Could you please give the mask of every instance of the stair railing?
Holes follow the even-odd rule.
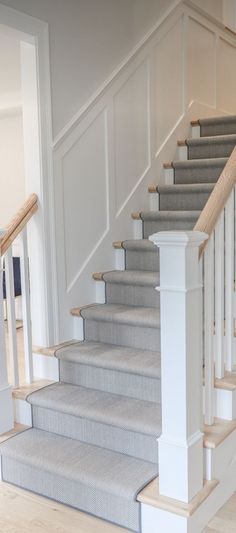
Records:
[[[216,411],[219,407],[215,387],[217,380],[224,378],[228,372],[232,371],[235,363],[234,296],[236,262],[235,251],[236,230],[235,201],[236,169],[236,147],[228,160],[195,226],[193,231],[160,232],[149,237],[160,249],[161,339],[162,377],[162,434],[159,440],[159,490],[162,495],[188,503],[203,488],[203,421],[208,425],[213,424]]]
[[[0,254],[1,258],[0,271],[0,399],[0,433],[7,431],[13,427],[13,408],[11,391],[11,387],[19,387],[19,358],[17,340],[17,325],[15,307],[15,291],[13,261],[13,245],[17,240],[20,250],[20,276],[22,307],[23,328],[24,346],[24,382],[31,383],[33,376],[32,342],[31,327],[30,290],[27,236],[27,225],[30,220],[38,208],[38,200],[36,194],[31,194],[17,213],[12,219],[5,229],[0,231]],[[6,308],[7,322],[5,325],[4,306],[4,297],[6,297]]]

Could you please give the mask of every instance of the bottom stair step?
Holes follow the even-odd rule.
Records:
[[[84,443],[35,429],[30,429],[3,443],[0,448],[2,463],[2,474],[3,480],[66,504],[135,531],[139,531],[140,509],[136,497],[142,488],[157,476],[157,466],[151,463]]]

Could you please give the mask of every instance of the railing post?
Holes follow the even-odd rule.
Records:
[[[8,382],[7,362],[6,355],[5,330],[4,317],[3,294],[3,275],[2,260],[0,263],[0,434],[4,433],[10,430],[14,427],[13,404],[11,387]],[[0,239],[2,235],[4,233],[0,231]]]
[[[202,288],[200,279],[199,258],[199,247],[207,238],[204,232],[160,232],[149,237],[160,249],[160,281],[161,303],[161,338],[162,394],[162,434],[159,440],[159,494],[185,502],[189,502],[203,486],[203,454],[202,417],[202,343],[200,332],[201,294]]]

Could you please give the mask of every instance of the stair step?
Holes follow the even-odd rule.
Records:
[[[3,480],[53,499],[135,531],[140,531],[140,506],[136,500],[136,496],[144,486],[157,476],[157,466],[151,463],[74,440],[36,429],[30,429],[1,445]]]
[[[159,292],[154,289],[159,285],[159,274],[158,272],[130,270],[123,271],[119,270],[100,274],[102,279],[106,285],[106,302],[113,304],[129,305],[151,307],[160,307],[160,297]]]
[[[161,422],[160,403],[155,403],[120,395],[73,385],[62,381],[33,394],[28,398],[28,402],[32,405],[34,425],[38,429],[55,433],[66,437],[75,439],[145,460],[157,463],[157,438],[161,432]]]
[[[138,375],[149,377],[161,378],[160,357],[160,352],[154,352],[147,350],[132,349],[128,347],[118,346],[109,344],[92,342],[93,341],[83,341],[63,348],[56,352],[56,356],[60,360],[93,366],[105,369],[116,370],[120,372],[127,372]]]
[[[192,230],[200,215],[201,211],[195,210],[197,211],[149,211],[141,213],[141,217],[143,222],[143,233],[144,238],[147,238],[154,233],[161,231],[183,230],[185,231]]]
[[[136,270],[155,271],[159,271],[159,249],[152,242],[147,239],[138,239],[136,240],[131,240],[123,241],[122,246],[125,251],[125,266],[126,270]]]
[[[155,350],[159,351],[160,347],[160,313],[158,309],[148,307],[144,308],[139,306],[129,306],[109,304],[96,304],[80,309],[80,315],[85,319],[84,328],[86,340],[97,341],[112,344],[128,346],[143,349]],[[76,308],[71,313],[76,314]]]
[[[207,184],[186,184],[170,185],[158,186],[159,200],[159,210],[187,210],[191,211],[196,210],[202,210],[210,195],[214,187],[214,183]]]
[[[216,136],[221,135],[236,134],[236,118],[235,114],[230,116],[226,116],[216,117],[211,118],[199,119],[200,131],[201,136]]]
[[[200,159],[195,159],[184,161],[175,161],[171,164],[174,170],[174,180],[175,184],[203,183],[213,183],[217,181],[223,169],[227,162],[228,158],[224,158]]]
[[[161,378],[160,353],[147,350],[141,350],[107,344],[88,341],[84,341],[70,347],[59,350],[56,354],[59,360],[60,370],[60,379],[64,382],[113,393],[154,402],[160,402],[161,395],[160,376]]]
[[[230,156],[236,144],[236,134],[231,135],[222,135],[205,137],[201,137],[197,139],[187,139],[186,144],[188,148],[188,159],[217,158],[226,157]]]

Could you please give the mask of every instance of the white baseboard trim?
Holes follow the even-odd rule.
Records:
[[[13,404],[12,397],[12,392],[11,388],[8,384],[5,386],[0,388],[0,403],[1,407],[0,412],[0,434],[6,433],[7,432],[14,428]]]
[[[59,366],[58,359],[55,357],[51,357],[41,354],[37,353],[33,353],[33,372],[35,379],[45,379],[53,381],[58,381],[59,379]]]
[[[15,422],[18,423],[29,426],[32,426],[32,413],[31,406],[26,400],[18,399],[14,399],[14,414]]]

